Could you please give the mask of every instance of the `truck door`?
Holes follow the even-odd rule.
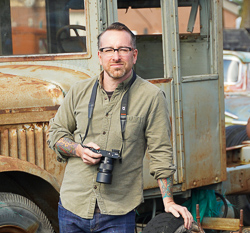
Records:
[[[165,58],[165,74],[166,78],[173,78],[173,85],[174,99],[171,103],[175,106],[173,114],[176,142],[175,149],[178,165],[178,182],[183,182],[182,190],[218,183],[226,179],[226,175],[225,138],[224,133],[224,105],[222,63],[222,50],[221,5],[218,1],[178,1],[179,7],[190,7],[190,14],[186,34],[179,34],[178,25],[172,26],[178,21],[177,16],[178,14],[176,6],[172,1],[162,1],[163,16],[164,14],[163,41],[166,49],[164,50]],[[194,24],[198,21],[200,31],[193,33]],[[166,12],[170,9],[175,13],[173,17]]]

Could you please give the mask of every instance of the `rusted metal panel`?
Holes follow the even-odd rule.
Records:
[[[226,148],[227,160],[227,165],[228,167],[232,167],[237,166],[242,164],[241,161],[240,154],[241,156],[241,148],[244,146],[240,145],[239,146],[235,146]]]
[[[0,88],[1,92],[0,99],[0,125],[39,122],[49,121],[54,115],[60,104],[62,103],[64,96],[67,92],[72,84],[76,82],[89,77],[86,73],[65,68],[52,66],[38,65],[2,65],[0,68]]]
[[[22,161],[22,160],[4,156],[0,155],[0,168],[1,172],[14,171],[21,171],[26,172],[30,174],[38,176],[47,181],[59,192],[60,188],[60,184],[53,174],[48,173],[47,171],[42,169],[35,165],[27,162],[28,161]],[[63,174],[63,169],[62,172]]]
[[[87,71],[83,72],[76,70],[71,69],[60,66],[36,65],[25,65],[21,64],[23,65],[1,65],[0,68],[0,73],[14,75],[20,77],[34,78],[37,79],[45,81],[56,84],[61,87],[63,91],[67,92],[71,85],[74,83],[83,79],[86,79],[90,77],[87,73]]]
[[[226,177],[226,154],[223,153],[223,147],[225,147],[225,142],[220,143],[220,135],[223,130],[223,126],[220,121],[219,115],[220,117],[221,107],[224,110],[219,104],[219,94],[218,80],[208,79],[201,82],[195,82],[195,77],[199,78],[199,76],[195,76],[193,81],[183,83],[182,88],[182,93],[183,97],[182,102],[183,110],[182,115],[184,130],[184,146],[185,174],[185,181],[187,189],[214,184],[223,181]]]
[[[16,75],[4,74],[1,73],[0,76],[1,84],[0,82],[0,87],[2,91],[2,95],[0,97],[0,109],[7,109],[27,107],[52,106],[57,105],[62,102],[63,96],[61,89],[57,86],[50,83],[39,80],[32,78],[21,77]]]
[[[227,180],[222,183],[222,192],[224,195],[235,194],[249,194],[250,192],[250,184],[249,180],[250,174],[250,164],[246,164],[248,165],[244,165],[233,167],[227,168]]]
[[[62,180],[64,168],[65,165],[56,161],[56,156],[54,152],[48,148],[46,141],[46,132],[48,128],[48,123],[47,122],[43,123],[39,123],[18,125],[8,126],[4,126],[0,127],[0,131],[1,135],[0,140],[0,155],[18,160],[26,161],[30,164],[34,164],[40,169],[45,170],[53,176],[57,181],[60,184]],[[8,166],[9,171],[15,169]],[[29,172],[29,167],[28,166],[26,172]],[[25,171],[25,167],[21,168]],[[33,168],[32,172],[35,172]]]
[[[44,55],[32,55],[26,56],[28,55],[9,56],[4,56],[0,57],[0,62],[9,62],[34,61],[34,59],[37,61],[52,61],[57,60],[82,59],[84,58],[87,59],[91,57],[91,54],[89,53],[72,53],[68,54],[62,54]]]
[[[0,125],[15,124],[27,123],[40,122],[48,121],[52,118],[53,118],[56,113],[56,110],[52,111],[44,111],[30,112],[11,114],[0,114]]]
[[[27,146],[26,137],[26,130],[22,128],[22,129],[19,130],[20,140],[20,152],[19,150],[20,155],[20,159],[24,161],[27,161],[27,149],[26,144]]]
[[[153,84],[158,84],[169,83],[173,80],[171,79],[167,79],[163,78],[165,79],[154,79],[148,80],[149,82]]]

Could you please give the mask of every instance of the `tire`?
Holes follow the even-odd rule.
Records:
[[[44,213],[32,202],[28,199],[22,196],[16,194],[8,193],[0,193],[0,233],[4,232],[27,233],[55,233],[50,223]]]
[[[226,127],[226,147],[230,147],[238,145],[241,145],[242,142],[249,139],[247,135],[246,129],[246,125],[234,125]]]
[[[250,221],[249,217],[250,213],[250,205],[249,200],[247,195],[228,195],[227,198],[233,206],[234,211],[235,215],[236,218],[240,218],[240,210],[243,209],[243,222],[244,226],[250,226]]]
[[[184,228],[184,221],[182,217],[177,218],[175,217],[170,213],[162,213],[158,215],[151,220],[149,222],[142,232],[143,233],[177,233],[192,232]],[[196,226],[192,226],[197,229],[195,230],[196,232],[198,228],[197,224]]]

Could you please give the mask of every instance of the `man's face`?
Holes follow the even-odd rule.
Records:
[[[137,58],[137,53],[138,53],[137,49],[132,49],[132,50],[127,53],[129,54],[123,55],[118,53],[118,51],[115,51],[112,55],[108,55],[103,52],[99,51],[98,52],[99,59],[100,63],[103,67],[104,70],[110,77],[115,79],[128,78],[128,77],[133,66],[136,62]],[[125,31],[121,31],[112,30],[108,31],[107,31],[101,36],[100,41],[100,48],[105,48],[109,47],[112,48],[117,49],[121,47],[128,47],[132,48],[131,37],[129,33]]]

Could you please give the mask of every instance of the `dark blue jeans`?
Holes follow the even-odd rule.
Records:
[[[135,212],[134,210],[125,215],[116,216],[112,215],[106,215],[99,213],[95,213],[93,219],[85,219],[78,216],[67,210],[62,206],[59,201],[58,209],[58,213],[60,233],[94,233],[92,232],[99,233],[134,233],[135,229]]]

